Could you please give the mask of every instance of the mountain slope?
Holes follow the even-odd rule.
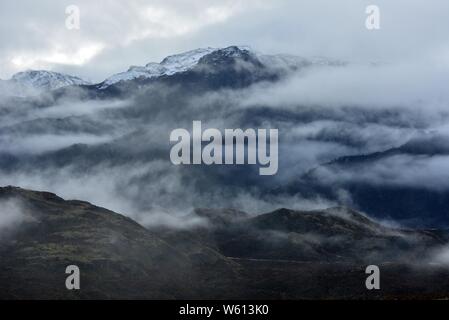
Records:
[[[370,154],[341,157],[319,166],[299,177],[296,182],[282,187],[275,191],[306,196],[320,196],[342,202],[339,198],[343,189],[349,196],[351,201],[347,204],[355,207],[379,219],[390,219],[409,226],[448,227],[448,217],[449,195],[446,182],[449,177],[444,166],[447,161],[449,154],[448,140],[446,136],[431,134],[419,136],[398,147]]]
[[[139,85],[160,81],[167,84],[181,84],[186,85],[191,82],[200,87],[211,88],[229,87],[234,88],[244,87],[259,81],[270,80],[275,80],[291,72],[303,68],[315,66],[343,66],[344,62],[320,58],[307,59],[300,57],[288,55],[265,55],[257,53],[247,47],[237,46],[232,46],[224,48],[201,48],[166,57],[159,63],[149,63],[143,67],[135,66],[130,67],[127,71],[113,75],[93,88],[101,90],[108,90],[113,94],[133,87],[132,83]]]
[[[70,86],[76,86],[89,85],[90,83],[78,77],[66,74],[44,70],[28,70],[14,74],[10,80],[2,80],[0,83],[0,94],[4,96],[11,96],[24,97],[38,95],[42,93]]]
[[[171,242],[180,242],[191,239],[217,250],[240,266],[240,291],[243,296],[258,299],[434,299],[445,298],[449,296],[447,289],[449,270],[445,264],[433,263],[435,253],[445,249],[449,239],[447,232],[441,231],[412,230],[391,228],[382,225],[363,214],[346,208],[331,208],[326,210],[308,211],[299,211],[282,209],[256,216],[252,216],[238,210],[224,209],[197,209],[196,214],[209,220],[208,227],[198,227],[191,230],[177,231],[170,230],[158,231],[161,237]],[[372,264],[379,266],[381,271],[381,290],[368,291],[365,286],[365,267]]]
[[[201,293],[202,279],[198,279],[197,267],[201,266],[202,277],[218,268],[225,275],[231,271],[232,263],[211,250],[197,246],[193,248],[184,247],[184,251],[180,251],[130,219],[105,209],[80,201],[66,201],[51,193],[30,191],[12,187],[0,188],[0,222],[1,235],[0,246],[0,297],[8,298],[171,298],[193,297]],[[65,290],[65,268],[69,265],[77,265],[81,271],[81,284],[82,288],[79,292]]]
[[[207,245],[215,248],[226,256],[237,258],[280,260],[289,261],[366,263],[399,262],[411,262],[421,260],[428,256],[431,248],[436,248],[445,244],[447,239],[439,234],[428,231],[419,231],[386,227],[360,213],[344,207],[313,211],[298,211],[286,209],[281,209],[268,213],[252,217],[238,211],[208,210],[198,210],[199,216],[207,218],[214,228],[199,228],[192,231],[192,236],[197,237]],[[229,216],[229,220],[223,219],[225,215]]]
[[[52,90],[67,86],[74,85],[87,85],[90,83],[80,78],[70,75],[54,72],[43,70],[30,70],[28,71],[20,72],[15,74],[11,79],[11,81],[21,86],[35,89],[40,90]]]
[[[148,230],[126,217],[83,201],[65,200],[51,193],[31,191],[14,187],[0,187],[0,299],[178,299],[182,298],[270,299],[395,298],[448,298],[448,269],[443,266],[426,264],[424,255],[417,261],[391,258],[387,251],[395,250],[402,259],[401,253],[415,250],[415,254],[422,254],[421,248],[426,248],[428,253],[446,243],[447,239],[436,232],[396,230],[381,226],[362,214],[343,208],[312,212],[303,212],[284,209],[253,217],[241,211],[226,209],[222,210],[198,209],[195,214],[209,220],[208,226],[186,230],[153,228]],[[366,263],[378,263],[382,271],[382,291],[368,292],[364,287]],[[81,275],[81,291],[70,291],[65,289],[65,268],[69,265],[78,265]],[[393,246],[402,242],[402,247]],[[414,247],[405,244],[415,243]]]
[[[116,74],[108,78],[99,85],[99,89],[104,89],[111,85],[121,82],[142,78],[149,79],[159,77],[166,75],[172,75],[179,72],[184,72],[189,70],[194,67],[203,56],[208,54],[218,49],[209,48],[201,49],[201,48],[180,54],[166,57],[161,63],[149,63],[143,67],[135,66],[130,67],[128,71]]]

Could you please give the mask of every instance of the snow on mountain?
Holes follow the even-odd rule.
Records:
[[[266,55],[255,52],[251,48],[244,46],[232,46],[224,48],[201,48],[169,56],[164,59],[159,63],[152,62],[142,66],[131,66],[127,71],[113,75],[97,85],[97,89],[104,89],[114,84],[121,82],[137,79],[149,79],[164,76],[169,76],[174,74],[188,71],[195,67],[204,57],[210,63],[216,63],[223,59],[245,57],[250,57],[259,64],[271,69],[274,72],[286,72],[298,70],[305,67],[314,66],[321,66],[342,65],[344,63],[323,58],[314,58],[308,59],[291,55]],[[15,74],[10,80],[0,81],[0,95],[27,96],[72,85],[89,85],[90,83],[74,76],[60,73],[42,70],[30,70]],[[210,57],[209,61],[206,57]]]
[[[152,62],[143,67],[137,66],[133,66],[128,69],[128,71],[116,74],[108,78],[101,84],[100,89],[103,89],[118,82],[131,80],[139,78],[153,78],[165,75],[172,75],[176,73],[188,71],[196,65],[197,65],[200,59],[206,55],[220,49],[212,48],[201,48],[198,49],[166,57],[161,63]]]
[[[74,76],[50,71],[40,70],[27,70],[29,71],[20,72],[13,75],[11,79],[7,80],[0,80],[0,96],[23,97],[37,95],[43,92],[53,90],[72,85],[87,85],[91,83]]]
[[[319,57],[308,59],[301,57],[290,55],[266,55],[258,53],[246,46],[232,46],[225,48],[201,48],[174,55],[168,56],[159,63],[151,62],[144,66],[131,66],[128,71],[116,74],[108,78],[103,82],[99,84],[99,89],[104,89],[112,85],[120,82],[138,79],[150,79],[174,74],[190,70],[198,64],[202,58],[208,56],[213,53],[220,53],[222,57],[230,57],[237,58],[246,53],[251,55],[263,65],[272,69],[277,72],[297,70],[303,67],[313,66],[311,65],[322,66],[341,65],[344,63]]]
[[[65,74],[50,71],[40,70],[30,70],[26,71],[17,73],[12,77],[10,81],[26,88],[30,88],[40,90],[52,90],[67,86],[74,85],[87,85],[90,83],[77,77]]]

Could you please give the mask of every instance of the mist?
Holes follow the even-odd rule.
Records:
[[[65,198],[85,200],[132,217],[146,225],[166,224],[177,227],[201,222],[189,215],[196,208],[233,208],[257,214],[283,207],[298,209],[321,209],[341,204],[353,204],[350,193],[344,188],[334,190],[339,196],[330,198],[322,194],[280,193],[275,191],[293,183],[301,183],[304,175],[322,165],[344,156],[375,153],[399,147],[418,137],[429,134],[446,134],[449,121],[444,107],[449,99],[444,86],[448,79],[445,70],[421,61],[415,64],[360,64],[348,62],[305,65],[288,73],[282,65],[283,77],[278,81],[263,81],[237,88],[223,88],[193,92],[183,86],[154,83],[130,92],[126,97],[100,99],[90,98],[81,90],[70,91],[67,97],[55,98],[50,95],[15,100],[13,105],[4,99],[4,115],[0,129],[1,163],[0,184],[54,192]],[[177,128],[188,128],[199,119],[205,128],[259,128],[279,130],[279,171],[271,179],[257,175],[257,166],[174,166],[169,159],[170,132]],[[314,173],[326,185],[362,181],[378,185],[420,186],[439,191],[447,190],[445,156],[398,155],[355,170],[338,171],[323,167]],[[279,73],[280,64],[271,67]],[[246,64],[242,70],[251,71]]]

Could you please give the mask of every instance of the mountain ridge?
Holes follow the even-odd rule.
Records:
[[[259,66],[271,67],[279,72],[285,72],[288,70],[297,70],[302,67],[308,67],[313,65],[322,66],[333,66],[344,65],[345,62],[319,57],[308,59],[298,56],[281,54],[273,55],[266,55],[258,53],[247,46],[237,46],[236,45],[220,48],[199,48],[165,57],[160,63],[150,62],[143,66],[132,66],[126,71],[114,74],[97,83],[93,83],[84,80],[78,77],[58,72],[43,70],[32,70],[22,71],[15,74],[8,80],[1,80],[4,86],[8,88],[14,85],[19,86],[12,93],[19,96],[24,96],[38,94],[44,91],[50,91],[72,86],[86,86],[95,88],[99,90],[104,90],[112,86],[135,80],[146,80],[169,76],[189,71],[193,69],[200,64],[204,64],[207,56],[212,55],[218,52],[229,58],[240,58],[245,55],[253,55],[253,62],[259,63]]]
[[[360,176],[364,172],[368,172],[377,166],[382,166],[387,169],[390,162],[403,159],[409,163],[414,159],[443,159],[449,155],[449,147],[447,143],[447,136],[439,134],[427,134],[411,139],[402,145],[385,150],[371,153],[346,156],[340,157],[312,168],[300,176],[297,181],[275,189],[275,193],[299,193],[304,196],[311,195],[319,195],[331,199],[338,199],[338,191],[342,189],[350,192],[351,196],[350,202],[363,210],[375,218],[391,220],[410,227],[418,226],[430,228],[447,227],[447,207],[449,203],[449,193],[443,189],[432,188],[428,185],[410,185],[398,183],[384,184],[378,183],[372,178],[348,181],[343,178],[350,175]],[[428,217],[422,215],[427,212],[431,212]]]

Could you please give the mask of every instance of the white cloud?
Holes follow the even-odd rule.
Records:
[[[104,46],[98,43],[96,44],[88,44],[79,48],[79,49],[75,51],[67,50],[63,48],[56,48],[39,54],[33,53],[27,53],[23,55],[20,54],[11,59],[11,63],[19,70],[28,69],[35,69],[44,68],[53,64],[74,65],[80,66],[88,62],[99,53],[100,53]]]
[[[7,200],[0,200],[0,232],[2,231],[9,230],[18,226],[24,221],[29,219],[21,206],[19,201],[12,199]]]
[[[282,106],[286,108],[295,108],[299,105],[316,106],[344,107],[353,106],[371,108],[390,108],[394,107],[438,109],[439,110],[446,110],[449,99],[449,94],[446,88],[446,84],[449,80],[449,68],[444,68],[427,61],[396,64],[388,64],[372,66],[368,65],[351,65],[307,70],[272,86],[255,87],[253,93],[247,97],[246,105],[259,104],[274,106]]]

